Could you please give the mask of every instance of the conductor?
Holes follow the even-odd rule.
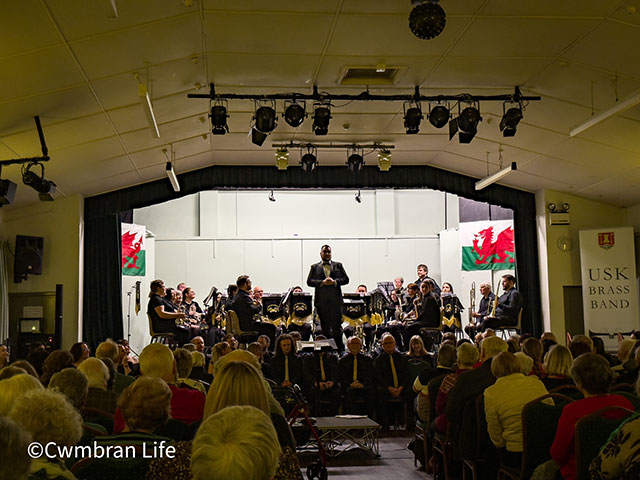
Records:
[[[331,261],[332,255],[331,247],[325,244],[321,249],[320,254],[322,261],[312,265],[307,280],[307,286],[315,288],[314,302],[320,321],[323,334],[328,338],[333,338],[340,353],[344,352],[344,345],[342,339],[341,317],[342,297],[341,286],[349,283],[349,279],[341,263]]]

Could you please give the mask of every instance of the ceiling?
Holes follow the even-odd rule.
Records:
[[[500,183],[529,191],[548,187],[619,206],[640,204],[640,107],[631,108],[570,139],[568,130],[640,88],[640,0],[490,0],[440,1],[448,16],[444,32],[433,40],[419,40],[408,30],[409,0],[282,0],[275,2],[252,0],[25,0],[1,3],[0,26],[0,160],[41,155],[33,115],[40,115],[51,159],[46,165],[46,177],[58,183],[57,197],[76,194],[91,195],[163,178],[166,159],[161,150],[174,148],[177,174],[215,164],[274,165],[273,142],[382,142],[395,145],[392,163],[430,165],[480,178],[498,170],[500,162],[518,162],[518,169]],[[313,84],[330,93],[358,93],[367,87],[337,85],[344,66],[376,65],[403,66],[395,84],[369,90],[377,94],[411,94],[416,84],[424,95],[468,93],[480,95],[509,94],[517,84],[526,95],[542,95],[542,101],[529,103],[515,137],[503,138],[498,127],[503,108],[500,102],[480,104],[483,120],[471,145],[449,142],[447,129],[437,130],[424,120],[418,135],[405,135],[401,102],[334,102],[328,137],[315,137],[309,119],[295,130],[281,120],[262,148],[253,145],[247,135],[255,105],[247,100],[229,101],[229,135],[210,135],[208,99],[187,99],[187,93],[207,93],[208,82],[214,82],[218,93],[310,93]],[[150,88],[161,137],[153,138],[137,94],[138,78]],[[37,193],[21,184],[19,166],[4,167],[1,175],[19,184],[14,206],[37,202]],[[320,150],[319,165],[342,165],[347,160],[344,150]],[[290,162],[298,163],[298,152],[291,152]],[[367,163],[376,164],[375,155],[368,155]]]

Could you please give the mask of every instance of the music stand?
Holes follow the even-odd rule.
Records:
[[[328,338],[330,339],[303,341],[297,341],[297,348],[298,352],[307,353],[312,353],[318,351],[333,351],[338,350],[334,339],[332,338]]]

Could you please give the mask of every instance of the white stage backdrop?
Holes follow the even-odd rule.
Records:
[[[634,247],[634,233],[632,227],[621,227],[592,230],[584,230],[579,233],[580,245],[585,332],[604,333],[628,332],[639,328]]]

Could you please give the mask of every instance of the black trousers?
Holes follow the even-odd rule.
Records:
[[[275,341],[277,333],[277,327],[271,323],[263,322],[253,322],[251,325],[251,330],[257,331],[261,335],[265,335],[269,337],[270,341],[270,352],[275,348]]]
[[[341,305],[316,305],[317,311],[320,320],[321,328],[324,336],[327,338],[334,338],[339,353],[344,353],[344,344],[342,338],[343,333],[341,323]]]
[[[293,323],[291,323],[287,328],[288,332],[296,331],[300,332],[303,341],[307,341],[310,339],[312,331],[312,325],[307,323],[300,325]]]

